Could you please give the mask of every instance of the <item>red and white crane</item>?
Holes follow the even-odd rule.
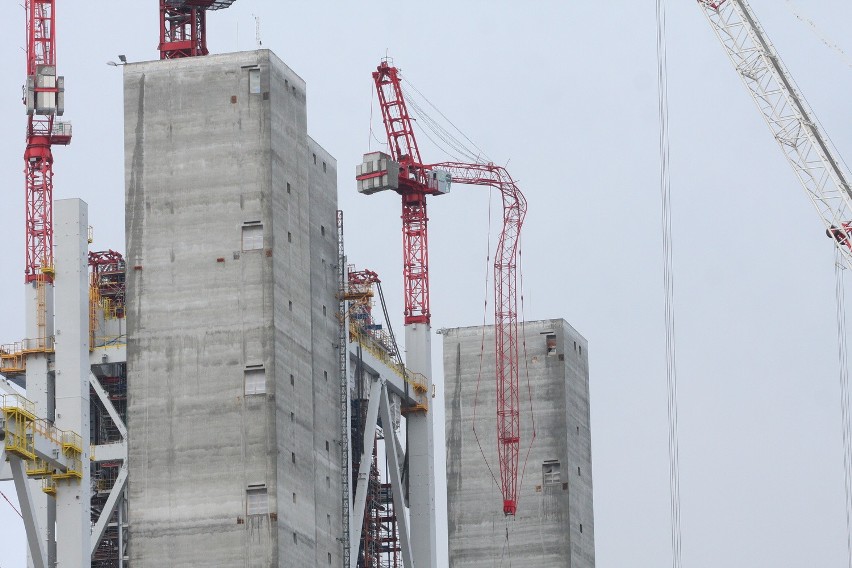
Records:
[[[206,12],[210,10],[217,10],[230,7],[235,0],[160,0],[160,35],[159,50],[161,59],[169,59],[208,55],[206,39]]]
[[[379,65],[373,76],[391,155],[378,152],[366,155],[357,175],[359,191],[368,195],[389,188],[402,196],[403,272],[405,303],[406,346],[409,356],[422,348],[411,344],[408,328],[430,324],[427,196],[447,194],[452,183],[495,187],[502,193],[503,224],[495,255],[495,334],[497,401],[497,444],[504,515],[514,515],[517,508],[517,486],[520,434],[518,370],[519,355],[517,289],[517,271],[520,233],[526,210],[526,200],[505,168],[493,164],[450,162],[426,164],[422,159],[401,87],[399,71],[386,60]]]

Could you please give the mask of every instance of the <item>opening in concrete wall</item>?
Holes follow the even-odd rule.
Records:
[[[253,515],[264,515],[268,514],[268,500],[267,489],[265,485],[250,485],[246,491],[246,514],[250,516]]]
[[[242,250],[245,251],[258,250],[263,249],[263,225],[259,222],[251,222],[243,225],[242,230]]]
[[[266,393],[266,379],[265,368],[262,366],[247,366],[244,372],[245,392],[246,395],[256,395]]]

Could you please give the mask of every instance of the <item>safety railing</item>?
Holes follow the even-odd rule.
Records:
[[[31,426],[35,418],[35,404],[20,395],[3,395],[1,400],[5,434],[5,448],[7,453],[16,455],[26,460],[35,459]]]
[[[48,336],[50,337],[25,339],[21,341],[8,344],[0,345],[0,373],[9,374],[20,374],[26,372],[26,358],[28,354],[43,353],[54,353],[54,336]]]
[[[83,467],[82,462],[82,437],[77,432],[60,430],[44,419],[35,417],[35,404],[21,395],[10,394],[0,396],[0,409],[3,419],[2,427],[5,432],[5,449],[7,453],[17,455],[25,460],[27,475],[34,478],[49,476],[55,479],[82,478]],[[35,450],[35,438],[47,440],[53,443],[63,454],[67,468],[65,472],[56,472],[43,458],[39,458]]]
[[[355,324],[350,323],[350,336],[353,341],[357,341],[361,347],[378,359],[412,387],[420,403],[406,410],[428,410],[427,398],[428,382],[425,376],[404,368],[400,363],[392,358],[387,350],[370,334],[365,333]]]

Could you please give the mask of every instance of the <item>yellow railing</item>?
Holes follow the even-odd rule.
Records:
[[[46,461],[37,458],[28,462],[27,463],[26,472],[27,476],[35,479],[39,479],[51,475],[52,469]]]
[[[4,419],[6,435],[5,440],[5,448],[8,453],[16,455],[26,460],[31,460],[37,458],[34,452],[31,426],[35,419],[35,404],[20,395],[3,395],[2,400],[2,411]]]
[[[26,370],[26,358],[28,354],[43,353],[54,353],[54,337],[49,337],[41,338],[25,339],[19,342],[2,345],[0,345],[0,373],[15,374],[23,374]]]
[[[108,298],[101,298],[101,306],[103,309],[105,319],[119,319],[119,313],[123,313],[124,307],[120,305],[116,305],[113,301]]]
[[[32,427],[33,433],[51,441],[57,445],[61,445],[62,435],[62,431],[55,427],[51,423],[44,419],[39,418],[33,421]]]
[[[95,345],[95,336],[98,326],[98,309],[101,299],[97,286],[89,286],[89,350],[92,351]]]
[[[36,478],[48,476],[54,479],[82,478],[82,438],[77,432],[60,430],[44,419],[35,417],[35,404],[21,395],[2,395],[0,399],[0,409],[4,419],[6,436],[5,441],[5,448],[8,453],[17,455],[27,461],[27,475]],[[33,441],[37,436],[51,441],[59,447],[66,459],[67,471],[54,473],[47,463],[36,455]],[[43,489],[46,493],[50,493],[45,486]]]
[[[362,332],[356,324],[350,322],[350,337],[375,357],[381,361],[407,383],[410,384],[420,400],[419,409],[425,410],[428,406],[426,400],[427,386],[428,382],[425,376],[419,373],[413,372],[407,369],[403,370],[402,366],[392,358],[386,349],[374,338],[369,334]]]

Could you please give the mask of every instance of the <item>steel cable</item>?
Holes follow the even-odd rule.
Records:
[[[483,309],[483,319],[479,360],[479,365],[473,409],[472,426],[473,433],[481,454],[488,470],[496,487],[500,488],[500,484],[496,477],[484,452],[476,427],[476,420],[478,404],[479,391],[482,377],[484,356],[485,336],[485,332],[488,310],[488,292],[491,272],[490,271],[491,264],[490,247],[491,224],[492,218],[491,213],[492,191],[489,191],[488,216],[487,243],[487,249],[485,269],[485,299]]]
[[[835,247],[835,264],[838,350],[841,403],[842,435],[844,458],[845,506],[847,533],[847,565],[852,568],[852,423],[850,423],[850,404],[845,308],[845,300],[843,255],[838,247]]]
[[[677,390],[676,356],[675,343],[674,288],[672,250],[671,194],[669,167],[669,148],[667,82],[666,25],[664,0],[656,0],[656,46],[658,81],[658,109],[660,128],[659,143],[662,222],[665,311],[665,343],[667,394],[670,512],[672,560],[672,568],[682,568],[681,506],[680,500]]]
[[[21,513],[14,505],[10,499],[1,491],[0,492],[0,496],[4,497],[3,498],[15,512],[20,517],[23,519],[23,517]]]

